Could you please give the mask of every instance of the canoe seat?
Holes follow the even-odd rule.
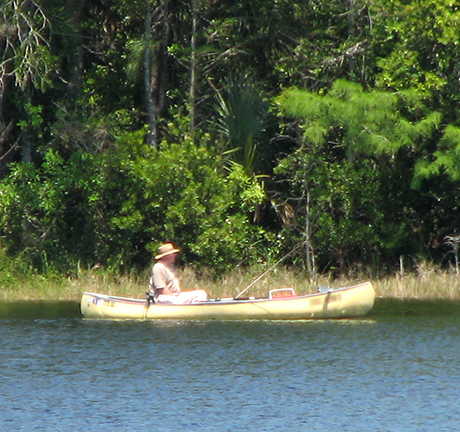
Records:
[[[278,289],[270,290],[269,293],[269,299],[272,299],[277,298],[275,299],[294,297],[296,296],[295,292],[293,288],[280,288]]]
[[[331,288],[328,286],[318,286],[317,288],[317,292],[320,293],[327,293],[331,291]]]

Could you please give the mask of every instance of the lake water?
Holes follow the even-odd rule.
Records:
[[[424,310],[385,304],[364,319],[332,321],[288,322],[113,322],[82,320],[74,305],[39,307],[34,318],[25,319],[19,312],[21,308],[0,309],[0,431],[112,432],[183,431],[223,432],[256,431],[351,431],[452,432],[460,429],[459,389],[460,375],[460,314],[457,309],[442,308],[442,313],[419,313]]]

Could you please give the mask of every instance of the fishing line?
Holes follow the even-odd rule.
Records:
[[[249,285],[242,291],[234,297],[234,300],[236,300],[254,285],[268,273],[272,270],[290,255],[298,248],[304,244],[306,243],[304,242],[297,244],[289,253],[284,256],[272,266],[257,278]]]

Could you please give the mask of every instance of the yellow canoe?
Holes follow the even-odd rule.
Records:
[[[268,298],[222,299],[213,299],[201,303],[174,305],[170,304],[149,303],[145,300],[112,296],[87,292],[83,293],[81,301],[81,312],[85,318],[98,319],[144,319],[220,320],[252,320],[257,319],[268,320],[331,319],[357,317],[366,314],[374,304],[375,292],[371,283],[367,282],[355,286],[335,289],[326,288],[315,294],[296,296],[291,288],[283,288],[270,291]]]

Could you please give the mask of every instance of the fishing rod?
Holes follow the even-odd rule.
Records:
[[[298,248],[304,244],[306,242],[302,242],[302,243],[297,244],[289,253],[284,256],[272,266],[263,273],[242,291],[234,297],[234,300],[236,300],[247,291],[261,279],[268,273],[272,270],[290,255]]]

